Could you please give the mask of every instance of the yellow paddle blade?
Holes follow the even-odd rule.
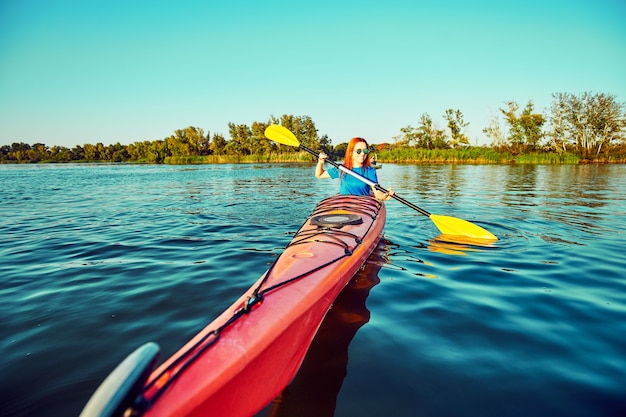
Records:
[[[299,147],[300,143],[293,133],[285,127],[279,125],[273,124],[266,128],[264,133],[267,138],[276,142],[282,144],[290,146]]]
[[[454,236],[462,236],[473,239],[477,239],[485,241],[496,241],[497,237],[488,231],[472,223],[455,217],[430,214],[429,218],[433,221],[436,227],[440,230],[443,235]]]

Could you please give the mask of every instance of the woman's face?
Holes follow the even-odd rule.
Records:
[[[357,165],[362,165],[367,157],[369,151],[367,146],[365,142],[358,142],[355,146],[353,152],[352,159],[353,157],[353,162]]]

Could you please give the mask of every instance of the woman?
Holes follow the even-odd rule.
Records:
[[[328,170],[324,170],[324,163],[328,156],[324,152],[320,152],[315,172],[316,178],[340,178],[340,194],[363,195],[372,195],[379,200],[387,200],[394,194],[390,188],[387,193],[382,192],[371,187],[360,180],[333,167]],[[375,183],[378,183],[376,171],[371,165],[369,157],[369,150],[367,142],[362,138],[355,137],[351,139],[348,145],[343,165],[348,168]]]

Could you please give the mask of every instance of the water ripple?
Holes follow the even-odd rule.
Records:
[[[622,230],[626,230],[626,168],[619,166],[572,167],[462,166],[386,166],[380,171],[381,183],[434,213],[455,216],[477,223],[500,237],[496,244],[486,247],[442,241],[430,219],[396,202],[389,201],[385,240],[369,281],[378,282],[365,301],[371,317],[350,342],[348,363],[333,415],[459,416],[468,414],[486,416],[622,415],[626,407],[622,389],[626,374],[626,323],[625,239]],[[268,268],[321,197],[334,193],[336,184],[314,179],[311,166],[267,165],[179,167],[68,164],[39,166],[0,166],[0,209],[5,220],[0,235],[0,314],[4,317],[0,333],[0,371],[5,375],[0,402],[0,416],[76,416],[93,390],[123,357],[148,340],[158,341],[166,358],[229,305]]]

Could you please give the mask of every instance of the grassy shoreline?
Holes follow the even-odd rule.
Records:
[[[478,165],[497,164],[600,164],[614,163],[619,164],[626,163],[626,155],[600,155],[591,159],[584,159],[574,153],[540,152],[515,155],[507,152],[501,152],[491,149],[480,148],[456,149],[428,149],[400,148],[377,152],[377,159],[379,164],[391,163],[402,164],[474,164]],[[162,164],[177,165],[277,163],[315,163],[315,158],[306,152],[291,152],[289,153],[280,153],[248,155],[171,156],[163,159]],[[157,162],[144,160],[132,160],[119,162],[105,161],[75,160],[77,161],[41,161],[37,162],[27,161],[2,161],[3,164],[36,163],[109,163],[145,164],[158,164]]]
[[[593,159],[584,159],[577,155],[570,153],[533,153],[517,155],[489,150],[479,150],[478,152],[470,150],[445,150],[401,149],[381,152],[377,154],[378,164],[390,163],[405,164],[535,164],[559,164],[610,163],[626,163],[626,156],[607,156],[603,155]],[[166,158],[164,164],[200,164],[259,163],[310,163],[315,162],[314,158],[305,151],[285,154],[235,156],[229,155],[216,156],[172,157]]]

